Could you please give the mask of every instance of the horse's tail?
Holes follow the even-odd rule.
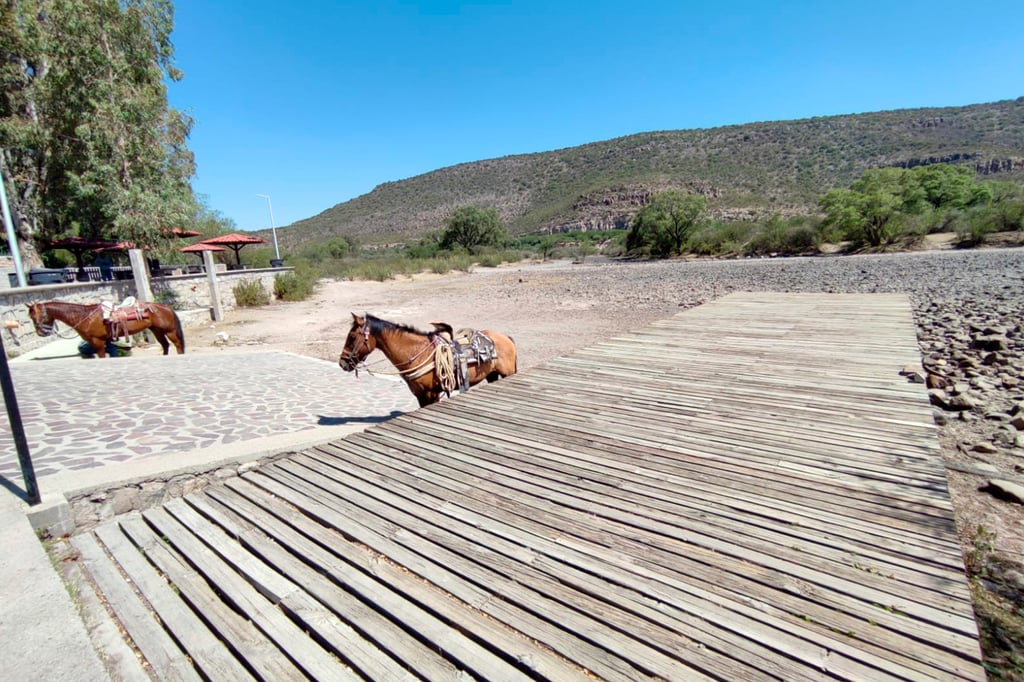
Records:
[[[506,335],[512,343],[514,356],[513,373],[518,373],[518,350],[514,338],[510,335]]]
[[[174,317],[175,327],[175,332],[181,344],[181,353],[185,354],[185,338],[181,321],[176,311],[172,309],[171,312]]]

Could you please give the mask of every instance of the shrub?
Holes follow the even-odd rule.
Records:
[[[310,277],[302,277],[294,272],[279,274],[275,276],[273,289],[275,298],[286,301],[299,301],[304,300],[310,297],[314,291],[315,287],[315,280]]]
[[[740,255],[744,249],[743,244],[747,243],[756,229],[753,224],[744,222],[715,222],[699,229],[691,236],[690,247],[693,252],[702,255]]]
[[[241,307],[256,307],[266,305],[270,302],[270,298],[266,290],[259,279],[242,280],[233,287],[236,304]]]
[[[806,223],[803,219],[792,219],[788,222],[776,217],[769,220],[754,233],[747,244],[746,253],[753,255],[782,254],[787,255],[803,254],[817,251],[820,245],[820,234],[816,228]]]

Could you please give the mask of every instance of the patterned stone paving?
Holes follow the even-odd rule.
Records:
[[[335,363],[275,351],[265,352],[90,360],[67,358],[17,362],[9,364],[28,444],[37,477],[236,442],[352,422],[377,422],[416,408],[417,403],[403,382],[387,377],[345,374]],[[0,422],[0,477],[21,483],[21,474],[7,416]]]

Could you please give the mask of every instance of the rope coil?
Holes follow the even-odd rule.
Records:
[[[446,393],[450,395],[456,387],[456,379],[452,347],[447,343],[441,343],[436,346],[434,356],[435,370],[442,389]]]

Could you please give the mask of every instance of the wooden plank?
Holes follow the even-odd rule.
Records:
[[[149,527],[137,511],[119,518],[118,526],[147,557],[175,586],[182,598],[232,650],[237,658],[261,680],[298,680],[306,677],[278,647],[249,621],[224,602],[221,595],[213,591],[207,581]]]
[[[388,421],[342,440],[306,450],[121,523],[122,530],[170,580],[186,579],[181,599],[192,608],[207,580],[278,654],[314,678],[343,671],[372,678],[589,679],[985,679],[934,423],[924,390],[897,375],[901,367],[921,361],[906,296],[736,294],[551,361],[544,366]],[[227,618],[215,608],[197,617],[252,671],[258,670],[220,621]],[[188,612],[167,619],[188,623]]]
[[[456,669],[448,663],[433,661],[440,655],[461,662],[473,662],[472,672],[482,679],[513,679],[518,673],[505,662],[498,662],[491,651],[497,651],[545,679],[583,679],[585,671],[507,629],[436,587],[432,588],[385,558],[355,546],[334,530],[327,528],[246,482],[231,481],[231,488],[221,487],[209,490],[209,496],[219,504],[258,520],[261,527],[272,539],[313,565],[320,572],[344,583],[346,587],[399,623],[403,635],[381,635],[388,649],[415,665],[418,672],[430,679],[443,679]],[[475,641],[463,634],[462,629],[473,631],[482,642]],[[458,629],[452,625],[455,621],[462,623]]]
[[[127,578],[142,594],[156,616],[160,620],[202,675],[210,679],[227,680],[250,680],[254,677],[246,670],[220,640],[191,609],[186,606],[163,577],[159,575],[115,524],[106,524],[96,529],[95,534],[118,563]]]
[[[238,539],[228,528],[219,527],[179,498],[165,503],[163,508],[182,525],[203,541],[217,556],[287,614],[302,628],[316,633],[316,638],[368,678],[387,682],[417,678],[380,648],[306,592],[305,586],[295,582],[286,573],[282,573],[277,562],[283,558],[283,552],[266,544],[272,551],[267,554],[254,555],[239,544]]]
[[[631,570],[633,561],[642,561],[652,567],[657,566],[651,553],[658,543],[656,538],[640,538],[622,542],[623,534],[608,533],[608,528],[594,524],[589,533],[578,529],[587,526],[587,520],[563,515],[549,527],[533,524],[530,519],[552,517],[551,509],[530,508],[530,495],[511,496],[502,481],[490,486],[484,480],[467,475],[453,492],[443,489],[448,480],[426,475],[429,466],[424,459],[432,457],[428,448],[416,452],[415,478],[401,475],[409,468],[385,457],[376,457],[373,449],[363,444],[334,443],[308,453],[312,458],[319,451],[336,453],[341,460],[337,465],[368,482],[395,491],[402,480],[410,497],[419,491],[418,503],[427,508],[437,508],[476,527],[493,527],[491,532],[500,533],[537,552],[542,552],[562,562],[563,571],[554,577],[566,581],[564,566],[582,566],[594,558],[601,559],[611,550],[616,557],[626,557],[625,567]],[[859,631],[858,638],[871,640],[875,629],[889,626],[891,630],[887,636],[944,636],[902,616],[896,616],[872,606],[867,615],[877,623],[864,634],[864,618],[849,618],[845,622],[835,608],[842,608],[842,603],[833,603],[824,608],[817,608],[814,600],[777,593],[765,601],[778,605],[781,601],[787,613],[815,616],[831,633]],[[674,553],[666,566],[695,580],[706,580],[710,589],[720,596],[727,595],[721,586],[734,590],[731,599],[754,597],[756,593],[750,584],[730,583],[729,576],[720,565],[704,576],[699,564],[689,565],[689,556]],[[632,578],[619,573],[612,578],[617,585],[629,585]],[[942,657],[931,652],[926,655],[931,671]],[[569,532],[591,544],[570,543],[564,538]],[[475,496],[480,503],[475,514],[464,515],[473,509],[471,502]],[[587,569],[597,575],[603,574],[602,566]],[[608,547],[608,538],[619,539],[618,546]],[[542,561],[539,557],[531,560],[531,567],[539,567]],[[702,617],[714,622],[718,615],[704,613]],[[530,529],[527,535],[515,532],[517,527]],[[557,531],[557,545],[547,539]],[[955,646],[957,639],[950,638],[944,645]],[[914,641],[907,641],[905,648],[914,648]],[[750,564],[744,564],[743,572],[749,574]],[[440,499],[421,495],[434,492]],[[515,500],[507,505],[500,504],[503,499]],[[949,666],[955,666],[959,660],[952,658]],[[658,599],[670,602],[663,593]]]
[[[468,457],[478,457],[495,448],[495,444],[499,439],[495,431],[489,431],[485,436],[478,438],[470,432],[463,430],[458,433],[458,442],[446,442],[445,447],[454,455],[465,452],[468,446]],[[749,500],[738,497],[731,500],[722,500],[723,504],[741,508],[745,510],[757,505]],[[452,426],[451,420],[445,418],[431,437],[442,440],[446,437],[444,424]],[[535,458],[545,444],[538,441],[530,441],[530,456]],[[916,542],[917,547],[902,549],[911,552],[920,558],[927,556],[925,547]],[[506,462],[515,457],[509,450],[498,450],[495,459]],[[534,485],[546,485],[548,481],[531,478],[526,483]],[[962,566],[961,559],[957,556],[952,558],[952,566],[958,570]],[[376,437],[391,432],[383,429],[365,437]],[[401,437],[407,437],[408,433],[415,430],[411,425],[403,429]],[[798,509],[802,506],[800,500],[795,500],[792,504],[793,509]],[[868,531],[866,538],[867,544],[873,544],[874,540]],[[914,537],[908,537],[901,539],[903,543],[913,543]],[[613,480],[610,484],[614,487],[620,486],[620,480]],[[779,514],[778,509],[767,510],[767,514]],[[599,463],[593,462],[591,471],[595,471]],[[521,469],[516,469],[518,477],[522,478]],[[875,527],[868,524],[865,529],[870,531]]]
[[[406,546],[406,533],[391,524],[375,522],[363,523],[357,510],[348,509],[335,499],[325,498],[315,489],[285,475],[282,482],[256,471],[244,475],[245,480],[295,505],[312,518],[357,540],[423,580],[430,582],[508,627],[544,644],[569,660],[575,661],[604,680],[633,680],[651,677],[644,669],[637,667],[615,647],[607,648],[596,642],[588,629],[566,632],[556,618],[552,623],[551,614],[558,613],[557,607],[548,611],[523,609],[512,600],[496,599],[476,581],[453,573],[450,569],[458,556],[441,551],[424,554]]]
[[[573,630],[594,626],[588,614],[600,613],[603,621],[647,642],[658,643],[658,648],[678,656],[689,664],[700,664],[699,654],[723,653],[706,648],[689,647],[684,653],[667,647],[673,636],[663,622],[650,623],[638,618],[631,618],[621,610],[618,591],[612,589],[601,595],[566,581],[567,573],[562,573],[563,580],[552,580],[534,569],[533,561],[523,562],[521,551],[517,561],[515,548],[504,552],[497,542],[471,527],[455,527],[451,520],[438,520],[428,505],[418,504],[412,506],[386,490],[369,488],[364,484],[348,484],[336,494],[351,505],[357,500],[360,508],[385,517],[411,531],[416,538],[428,538],[435,543],[433,551],[447,550],[455,557],[480,557],[477,561],[500,571],[504,563],[498,558],[503,554],[514,559],[514,576],[520,588],[517,598],[543,603],[550,598],[562,604],[561,621]],[[817,642],[796,639],[782,629],[757,628],[757,622],[734,617],[748,631],[756,631],[762,639],[769,639],[789,655],[817,663],[821,661],[825,646]],[[844,642],[829,641],[829,666],[834,670],[858,676],[872,674],[877,680],[884,676],[878,666],[866,667],[860,661],[843,656]],[[655,670],[664,669],[669,662],[639,641],[632,641],[620,634],[616,647]],[[730,676],[750,674],[742,672],[743,661],[718,657],[707,661],[708,668]],[[491,590],[501,591],[502,578],[477,572],[478,578]],[[324,488],[332,487],[311,469],[301,477]],[[300,456],[288,462],[279,462],[272,468],[294,470],[292,465],[305,463]],[[331,480],[341,484],[348,475],[338,469]],[[687,633],[676,631],[676,636],[688,637]],[[743,608],[733,603],[733,611]],[[737,668],[735,673],[726,672],[731,668]],[[718,617],[728,612],[719,610]]]
[[[102,593],[105,601],[115,614],[157,677],[164,680],[198,681],[202,679],[190,664],[186,656],[160,624],[147,604],[143,602],[122,576],[111,559],[105,554],[93,534],[87,533],[72,537],[72,544],[79,552],[88,572]]]
[[[275,604],[213,554],[201,541],[175,519],[161,506],[144,511],[143,516],[150,525],[172,545],[189,558],[190,563],[232,603],[243,613],[308,675],[318,679],[359,680],[360,675],[336,658],[316,642]]]

